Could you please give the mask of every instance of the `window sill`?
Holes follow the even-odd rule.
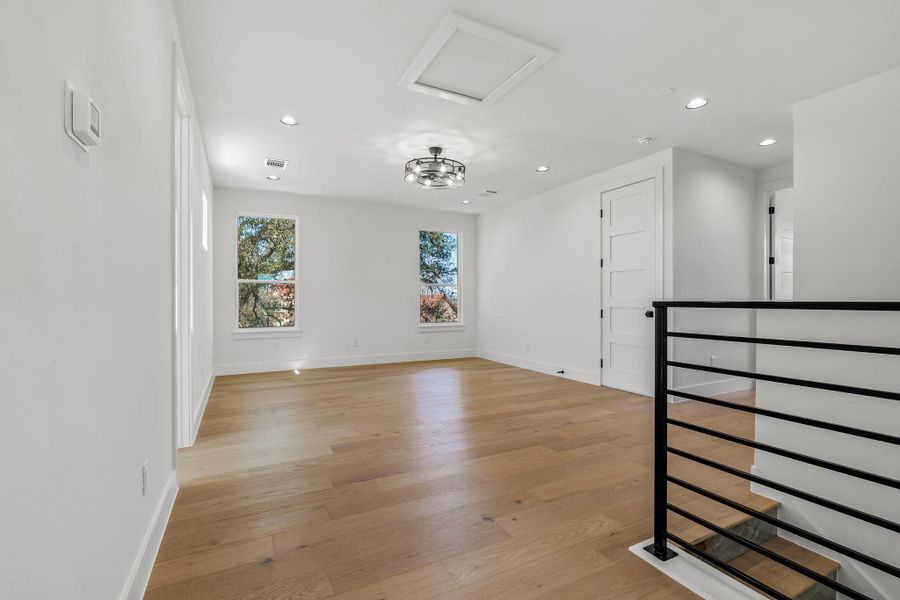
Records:
[[[232,333],[232,339],[255,339],[280,338],[299,337],[301,334],[301,330],[296,328],[291,328],[284,330],[274,330],[270,331],[264,330],[234,330]]]
[[[449,323],[445,324],[439,323],[431,323],[421,324],[421,322],[418,326],[420,333],[427,333],[439,331],[463,331],[467,328],[464,323]]]

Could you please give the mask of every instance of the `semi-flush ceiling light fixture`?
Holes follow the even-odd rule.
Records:
[[[697,109],[704,107],[708,104],[709,100],[706,98],[699,97],[691,100],[687,103],[685,107],[690,110]]]
[[[442,148],[437,146],[429,148],[430,157],[415,158],[405,164],[405,179],[412,186],[430,189],[452,189],[461,187],[465,182],[466,166],[462,163],[452,159],[441,157]]]
[[[761,146],[769,146],[774,144],[777,143],[777,140],[772,138],[767,138],[761,141],[760,141],[758,145]]]

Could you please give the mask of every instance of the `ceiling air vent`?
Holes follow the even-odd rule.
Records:
[[[272,167],[280,169],[285,169],[288,161],[284,159],[270,158],[266,158],[266,167]]]
[[[492,104],[542,66],[554,56],[554,50],[454,13],[449,13],[410,65],[399,83],[402,87],[448,100],[469,104],[480,105]]]

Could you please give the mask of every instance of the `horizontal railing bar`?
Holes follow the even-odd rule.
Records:
[[[667,537],[678,545],[685,551],[699,559],[707,562],[764,593],[778,600],[794,600],[790,597],[782,593],[731,565],[712,555],[700,550],[674,534],[668,533]]]
[[[900,348],[879,346],[849,344],[829,342],[807,341],[725,335],[690,332],[670,332],[666,333],[667,337],[748,343],[763,345],[770,345],[819,349],[833,350],[862,353],[868,353],[894,355],[900,355]]]
[[[667,394],[687,399],[731,409],[778,419],[797,423],[809,426],[887,443],[900,445],[900,437],[891,435],[833,423],[766,409],[716,399],[678,390],[668,389]]]
[[[744,371],[668,360],[666,364],[673,367],[749,378],[766,381],[851,394],[895,400],[900,400],[900,393],[829,383]]]
[[[894,566],[811,532],[790,523],[743,505],[737,502],[668,474],[667,480],[690,491],[708,498],[770,524],[790,532],[829,549],[842,554],[852,559],[868,565],[900,579],[900,569]]]
[[[763,451],[822,468],[896,489],[900,490],[900,481],[894,479],[803,454],[736,436],[672,418],[666,418],[667,423],[707,435]]]
[[[785,301],[667,301],[653,301],[652,306],[660,308],[728,308],[751,309],[802,310],[849,311],[900,311],[900,302],[853,302]]]
[[[682,508],[667,502],[667,508],[673,512],[741,545],[789,568],[794,571],[803,575],[855,600],[872,600],[871,598],[830,578],[804,566],[773,551],[693,514]]]
[[[761,477],[674,447],[668,446],[666,451],[672,454],[717,470],[784,493],[806,501],[897,533],[900,533],[900,524],[891,521],[875,515],[870,514],[786,485],[778,482]]]

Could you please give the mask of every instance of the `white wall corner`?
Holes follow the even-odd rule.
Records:
[[[558,365],[517,356],[487,350],[479,349],[476,357],[545,374],[553,375],[592,385],[601,385],[599,368],[596,372],[571,368],[563,365]],[[560,370],[566,371],[560,374]]]
[[[195,443],[199,428],[208,403],[215,380],[215,372],[211,372],[210,376],[199,405],[192,422],[191,441],[191,446]]]
[[[133,564],[120,596],[120,600],[139,600],[143,598],[174,503],[178,490],[178,486],[175,471],[170,474],[147,531],[142,542],[137,556]]]

